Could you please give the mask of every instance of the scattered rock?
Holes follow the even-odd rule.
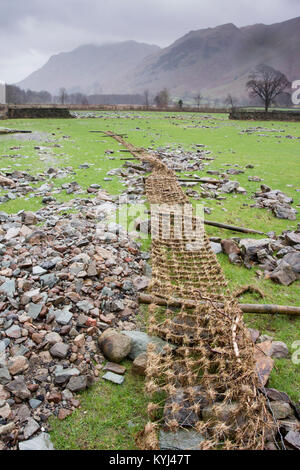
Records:
[[[126,368],[125,367],[120,365],[120,364],[109,362],[108,362],[103,369],[104,370],[106,370],[112,372],[116,374],[120,374],[121,375],[125,374],[126,370]]]
[[[104,374],[102,378],[109,381],[114,383],[117,384],[121,385],[122,384],[124,380],[124,376],[123,375],[119,375],[115,373],[111,372],[106,372],[108,373]]]
[[[285,437],[285,442],[293,448],[297,450],[300,450],[300,432],[299,430],[297,431],[289,431],[287,435]]]
[[[69,349],[69,345],[68,345],[64,343],[60,342],[53,345],[50,350],[50,354],[54,357],[56,357],[62,359],[66,357],[68,353]]]
[[[23,356],[15,356],[10,359],[8,366],[9,371],[11,375],[14,375],[25,372],[28,368],[29,367],[29,363],[27,358]]]
[[[274,341],[272,342],[271,357],[274,358],[288,358],[289,356],[289,351],[287,346],[285,343],[278,341]]]
[[[271,401],[270,406],[275,418],[279,420],[287,418],[293,416],[293,411],[290,405],[287,403],[280,401]]]
[[[144,376],[146,375],[147,359],[147,353],[141,353],[134,359],[132,367],[132,371],[133,373],[139,375]]]

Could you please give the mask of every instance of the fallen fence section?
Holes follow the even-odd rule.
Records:
[[[164,347],[151,342],[148,347],[146,378],[146,391],[151,398],[148,408],[149,421],[136,440],[141,449],[264,449],[266,433],[270,433],[274,425],[267,410],[265,397],[257,390],[264,384],[259,380],[254,357],[254,345],[243,322],[243,314],[236,299],[229,292],[221,267],[211,247],[203,226],[178,238],[175,224],[171,227],[169,239],[162,238],[162,220],[158,217],[156,236],[152,238],[152,278],[149,288],[153,301],[149,305],[149,334],[165,340]],[[189,201],[178,183],[175,174],[153,155],[126,142],[119,136],[111,132],[104,133],[115,139],[131,152],[134,157],[152,164],[153,170],[144,183],[149,204],[182,204]],[[172,306],[173,299],[180,299],[177,309]],[[192,216],[190,226],[194,228],[198,221]],[[191,310],[190,301],[196,303]],[[164,306],[157,298],[164,299]],[[194,248],[190,250],[191,242]]]
[[[238,306],[242,312],[246,313],[267,314],[280,314],[300,316],[300,307],[285,306],[272,304],[243,304],[239,303]],[[139,294],[139,302],[143,304],[155,304],[163,306],[176,307],[180,307],[184,305],[188,308],[195,308],[198,302],[191,300],[174,298],[170,298],[167,300],[164,298],[154,297],[148,294]],[[224,308],[224,304],[217,304],[217,307]]]

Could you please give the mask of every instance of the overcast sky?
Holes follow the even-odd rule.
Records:
[[[19,81],[44,64],[51,55],[72,49],[83,44],[110,42],[132,39],[143,42],[166,46],[191,30],[215,26],[230,22],[240,26],[258,23],[269,24],[300,16],[300,0],[0,0],[0,79],[11,83]]]

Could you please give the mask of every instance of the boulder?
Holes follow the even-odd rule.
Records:
[[[99,337],[98,342],[100,347],[103,353],[110,361],[118,363],[127,357],[131,350],[132,343],[131,338],[112,329],[108,329]]]

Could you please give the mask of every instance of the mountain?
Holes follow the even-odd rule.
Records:
[[[231,23],[212,28],[208,28],[190,32],[177,40],[166,48],[128,41],[123,43],[99,46],[83,46],[68,53],[59,54],[50,58],[46,65],[18,84],[23,88],[30,88],[34,90],[46,89],[53,92],[64,86],[69,91],[82,91],[86,93],[138,93],[148,89],[154,93],[166,86],[174,96],[192,95],[199,92],[213,98],[223,98],[229,92],[239,97],[245,96],[245,85],[249,74],[258,64],[266,64],[286,74],[290,81],[300,79],[300,63],[298,59],[300,47],[300,17],[272,25],[257,24],[240,28]]]
[[[62,53],[52,56],[46,64],[42,67],[17,84],[19,87],[36,91],[46,90],[52,93],[57,93],[60,88],[64,87],[70,92],[81,92],[89,94],[98,93],[110,93],[122,88],[122,84],[124,80],[124,76],[146,57],[160,50],[158,46],[135,42],[135,41],[120,42],[122,43],[106,44],[100,46],[92,45],[86,45],[79,47],[72,51]]]
[[[147,88],[155,91],[166,87],[178,96],[199,92],[216,97],[223,97],[229,92],[234,93],[240,96],[245,95],[245,84],[251,71],[259,64],[266,64],[285,73],[290,80],[300,79],[300,62],[296,59],[299,55],[300,45],[300,17],[282,23],[270,25],[259,24],[239,28],[232,24],[227,24],[213,28],[208,28],[190,32],[166,48],[147,58],[132,71],[128,85],[129,89],[140,91]]]

